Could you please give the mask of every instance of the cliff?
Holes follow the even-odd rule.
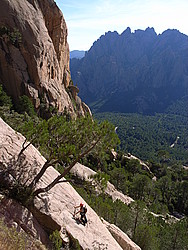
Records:
[[[123,232],[118,234],[118,230],[116,228],[114,234],[119,236],[117,237],[124,247],[122,248],[112,236],[112,235],[108,230],[109,225],[104,224],[97,215],[92,208],[90,208],[78,193],[73,188],[69,183],[60,183],[47,193],[42,195],[40,199],[38,197],[35,201],[35,207],[29,212],[19,205],[17,207],[13,201],[2,200],[0,203],[0,217],[6,217],[7,213],[10,221],[10,216],[12,221],[16,220],[18,227],[26,230],[26,232],[31,233],[35,237],[37,237],[46,244],[47,242],[45,231],[49,233],[57,229],[59,230],[64,241],[64,243],[68,243],[68,235],[71,235],[80,242],[79,243],[83,249],[107,249],[111,250],[126,249],[130,249],[134,250],[141,249],[137,246],[129,239],[126,245],[124,241],[128,236],[124,237]],[[18,155],[24,141],[24,137],[20,134],[16,132],[0,119],[0,143],[1,147],[0,154],[0,163],[9,164],[12,159]],[[39,171],[45,160],[40,154],[31,144],[24,153],[23,161],[19,162],[18,166],[14,165],[14,170],[21,173],[20,177],[26,182],[26,181],[30,182],[35,171]],[[79,225],[73,218],[74,206],[80,203],[81,202],[87,205],[88,212],[87,213],[88,221],[87,226]],[[54,168],[50,167],[46,172],[38,186],[42,187],[51,182],[58,174]],[[38,220],[32,223],[31,221],[33,217]],[[113,231],[111,226],[111,231]]]
[[[19,0],[15,1],[7,0],[2,0],[0,11],[0,81],[4,86],[7,93],[12,96],[15,103],[17,102],[19,97],[26,94],[33,102],[36,109],[39,109],[41,103],[48,107],[52,106],[61,112],[66,108],[70,113],[81,115],[85,114],[85,106],[76,95],[76,108],[71,99],[71,91],[67,92],[68,87],[71,79],[69,65],[69,47],[67,41],[67,37],[68,33],[66,23],[62,13],[57,6],[54,0],[46,0],[42,1],[36,0]]]
[[[72,79],[79,86],[81,93],[81,97],[95,112],[117,112],[134,113],[153,114],[156,112],[163,112],[172,104],[184,97],[187,98],[188,90],[188,62],[187,58],[188,50],[188,37],[177,30],[167,30],[158,36],[152,27],[145,30],[137,30],[132,33],[129,27],[121,34],[114,32],[108,32],[101,36],[86,53],[84,58],[80,59],[73,58],[70,63]]]

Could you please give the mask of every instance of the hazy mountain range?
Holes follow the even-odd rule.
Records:
[[[84,57],[85,55],[85,51],[81,50],[72,50],[74,51],[70,51],[70,59],[75,58],[80,59]]]
[[[70,64],[72,79],[74,83],[78,85],[81,98],[94,110],[98,112],[108,111],[117,112],[136,112],[146,114],[152,114],[156,112],[163,112],[171,105],[182,98],[187,96],[188,92],[188,37],[177,30],[172,30],[168,29],[158,36],[153,28],[148,28],[145,30],[136,30],[133,34],[128,27],[121,35],[116,32],[107,32],[98,39],[82,59],[72,58]]]

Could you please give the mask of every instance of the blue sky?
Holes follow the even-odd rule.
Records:
[[[144,30],[148,27],[153,27],[158,35],[167,29],[177,29],[188,36],[188,0],[55,0],[55,1],[63,13],[65,19],[68,27],[68,39],[70,50],[88,50],[99,37],[109,31],[116,31],[120,34],[128,27],[130,27],[133,33],[136,29],[142,29]]]

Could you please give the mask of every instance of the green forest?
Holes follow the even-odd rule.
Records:
[[[187,161],[188,135],[186,129],[187,117],[170,112],[165,114],[157,114],[154,116],[145,116],[134,114],[121,114],[107,113],[94,115],[100,122],[96,121],[92,125],[91,120],[84,119],[84,127],[81,119],[76,122],[71,121],[70,117],[65,114],[65,118],[58,119],[57,114],[53,114],[51,118],[45,120],[37,116],[30,100],[25,96],[21,97],[19,102],[16,106],[12,104],[11,98],[7,96],[2,87],[0,85],[0,116],[11,126],[23,134],[28,138],[33,138],[33,141],[46,158],[54,161],[58,157],[61,164],[54,164],[54,167],[64,176],[65,170],[62,165],[73,165],[76,160],[96,171],[98,173],[93,177],[100,188],[99,194],[93,185],[67,172],[66,177],[74,187],[92,208],[96,211],[99,216],[116,225],[121,229],[144,250],[188,250],[188,240],[187,234],[188,228],[188,172],[183,166]],[[83,148],[83,139],[86,133],[91,137],[91,143],[94,139],[93,135],[98,135],[99,139],[104,131],[107,134],[97,150],[92,150],[81,158],[82,154],[77,152]],[[113,201],[104,191],[109,180],[118,190],[134,199],[131,204],[127,205],[119,200]],[[116,131],[121,141],[119,148],[115,148],[118,156],[114,157],[111,152],[109,136],[114,136],[111,130],[117,127]],[[58,149],[56,140],[61,138],[61,121],[65,121],[62,127],[66,127],[67,134],[63,133],[63,136],[67,136],[67,145],[64,144],[60,145],[63,151]],[[147,163],[149,169],[145,169],[138,159],[129,159],[127,156],[129,152],[139,157]],[[77,135],[75,146],[73,138],[78,131],[78,125],[80,131]],[[108,120],[115,125],[113,127],[107,122],[101,122],[103,120]],[[116,135],[112,142],[118,143]],[[0,184],[0,192],[3,193],[3,188]],[[23,202],[20,198],[14,194],[14,197]],[[174,143],[174,148],[170,146]],[[94,146],[90,144],[90,149]],[[33,126],[37,124],[38,122],[39,126]]]
[[[188,164],[188,117],[171,113],[160,114],[156,114],[153,116],[148,116],[137,114],[109,113],[98,113],[94,116],[100,120],[108,120],[114,124],[117,128],[117,133],[121,141],[121,150],[127,153],[130,153],[146,161],[154,161],[159,162],[163,161],[172,162],[178,162],[184,164]]]

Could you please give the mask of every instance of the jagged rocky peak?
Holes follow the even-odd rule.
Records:
[[[107,31],[109,32],[105,32],[105,34],[101,36],[100,37],[97,41],[102,41],[106,39],[110,39],[108,40],[112,39],[116,39],[119,35],[117,31],[112,31],[114,32],[110,31]]]
[[[139,39],[145,39],[149,42],[153,42],[153,40],[157,38],[157,35],[154,29],[149,27],[144,30],[139,29],[132,32],[131,31],[130,27],[128,27],[120,34],[116,31],[111,31],[105,32],[105,34],[101,36],[100,37],[98,40],[93,43],[93,45],[89,51],[91,54],[93,53],[97,54],[95,53],[109,53],[110,50],[119,50],[120,47],[121,49],[122,43],[118,42],[123,40],[127,45],[127,41],[136,41]],[[140,40],[137,42],[140,43]]]
[[[183,47],[187,49],[188,38],[187,35],[186,35],[182,33],[176,29],[168,29],[165,31],[160,35],[159,36],[163,38],[163,42],[164,40],[165,42],[170,44],[171,47],[179,49],[179,47],[182,48],[183,48]]]
[[[127,36],[131,34],[145,34],[143,33],[147,34],[146,33],[148,34],[157,36],[157,35],[153,27],[151,28],[149,27],[144,30],[139,29],[134,31],[135,32],[131,32],[131,28],[129,27],[127,27],[121,34],[121,36]]]
[[[188,50],[188,37],[176,30],[167,30],[158,36],[153,28],[148,27],[147,29],[143,30],[140,29],[133,32],[128,28],[116,38],[112,40],[110,34],[104,36],[95,43],[82,60],[71,60],[71,72],[73,81],[75,81],[80,89],[81,97],[85,101],[97,112],[121,112],[149,114],[153,114],[157,112],[164,112],[173,103],[185,96],[187,92],[188,74],[188,62],[187,58]]]
[[[138,34],[141,33],[139,34],[144,33],[148,33],[157,35],[154,29],[155,28],[151,28],[149,27],[144,30],[140,29],[134,30],[136,31],[133,33]]]
[[[109,49],[112,45],[116,44],[116,42],[119,36],[119,35],[117,31],[110,32],[112,31],[107,31],[109,32],[105,32],[105,34],[101,36],[100,37],[97,41],[94,42],[92,46],[88,52],[94,55],[97,53],[100,53],[102,47],[102,51],[103,49],[104,53],[107,53]],[[106,42],[107,40],[108,42],[108,43]]]
[[[42,101],[57,108],[61,112],[66,108],[70,113],[75,113],[75,108],[72,103],[71,99],[66,90],[69,85],[70,80],[69,57],[69,46],[67,42],[67,26],[62,13],[57,6],[54,0],[18,0],[14,1],[6,0],[1,0],[0,17],[0,80],[3,84],[8,94],[12,96],[15,103],[21,95],[28,95],[33,101],[35,108],[39,108]],[[81,105],[79,113],[84,113]]]
[[[150,28],[149,26],[148,29],[147,27],[145,31],[155,35],[157,35],[154,28],[152,27]]]
[[[121,36],[125,36],[123,35],[127,36],[131,34],[131,30],[130,27],[126,27],[128,28],[122,32],[121,35]]]
[[[138,29],[133,32],[131,32],[131,30],[128,26],[127,29],[121,33],[120,38],[123,42],[124,40],[123,44],[118,44],[121,49],[122,45],[126,46],[125,47],[129,44],[136,47],[137,49],[140,45],[140,43],[143,43],[141,47],[141,49],[145,46],[151,46],[148,44],[155,42],[153,41],[157,39],[157,35],[154,29],[155,28],[149,28],[149,27],[144,30]],[[135,43],[136,41],[136,45]],[[135,48],[134,49],[135,51]],[[139,49],[140,51],[140,48]]]

